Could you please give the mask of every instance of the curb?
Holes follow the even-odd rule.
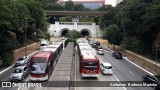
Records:
[[[127,57],[123,57],[123,59],[131,63],[137,67],[151,75],[155,75],[149,71],[148,71],[140,66],[130,61]],[[114,51],[104,46],[103,47],[107,49],[111,52]],[[136,56],[137,56],[137,55],[136,54]]]
[[[160,67],[160,64],[155,62],[156,61],[154,61],[150,59],[137,54],[131,51],[127,50],[124,50],[127,52],[134,55],[147,61]]]

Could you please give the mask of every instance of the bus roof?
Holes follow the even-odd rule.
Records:
[[[42,51],[40,52],[39,52],[35,55],[32,57],[47,57],[54,52],[46,51]]]
[[[93,54],[93,53],[89,51],[84,51],[86,52],[81,52],[83,56],[83,59],[96,59],[95,54]]]
[[[62,42],[58,42],[60,41],[56,42],[52,42],[52,45],[58,45],[62,44]]]
[[[51,47],[47,47],[41,50],[42,51],[50,51],[54,52],[58,49],[56,48]]]
[[[89,46],[89,44],[87,43],[79,43],[79,46]]]
[[[60,45],[55,45],[53,44],[46,47],[54,48],[58,48],[59,46]]]
[[[81,51],[81,52],[86,51],[92,51],[92,48],[89,46],[81,46],[79,47]]]

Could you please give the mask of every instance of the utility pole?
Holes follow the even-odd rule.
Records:
[[[156,73],[158,73],[157,70],[158,66],[157,65],[158,64],[157,61],[158,63],[157,58],[157,54],[159,45],[157,43],[156,45]]]
[[[26,30],[25,33],[25,42],[26,40],[25,47],[25,56],[27,56],[27,45],[28,41],[27,34],[27,29],[24,30]]]

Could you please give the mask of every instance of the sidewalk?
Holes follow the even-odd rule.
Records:
[[[132,52],[128,50],[125,50],[124,52],[123,48],[122,48],[118,46],[116,46],[115,49],[116,51],[120,51],[123,55],[124,56],[128,58],[129,60],[145,69],[153,73],[154,74],[160,74],[160,63],[159,62],[155,62],[155,61],[142,56],[136,53]],[[113,50],[113,45],[108,44],[108,41],[107,40],[97,39],[101,44],[102,45],[112,50]]]

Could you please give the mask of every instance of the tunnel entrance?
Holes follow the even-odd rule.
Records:
[[[61,32],[61,37],[62,37],[66,36],[69,30],[66,29]]]
[[[90,36],[90,32],[87,30],[82,30],[80,34],[81,34],[81,37],[89,36],[88,37]]]

